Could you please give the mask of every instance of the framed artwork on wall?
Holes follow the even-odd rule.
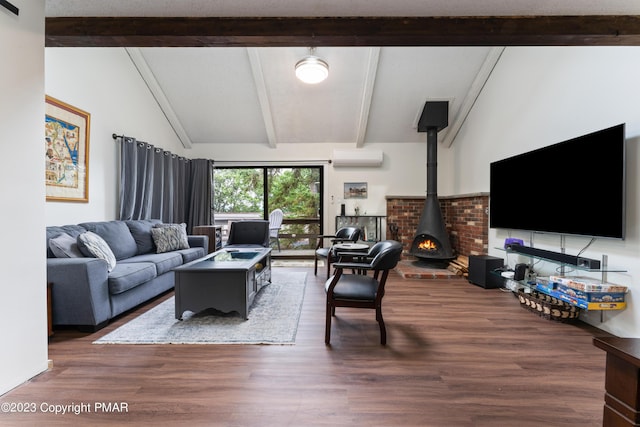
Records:
[[[89,198],[88,186],[89,160],[90,114],[54,98],[46,95],[45,100],[45,169],[46,201],[88,202]]]
[[[367,182],[349,182],[344,184],[344,199],[366,199],[368,195],[367,194]]]

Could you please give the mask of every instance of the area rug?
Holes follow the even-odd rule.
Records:
[[[237,313],[222,313],[212,308],[199,313],[185,312],[182,321],[175,319],[175,307],[174,296],[94,342],[94,344],[279,344],[283,345],[294,344],[306,286],[306,272],[290,272],[274,269],[272,273],[272,283],[262,288],[257,295],[249,311],[248,321]]]

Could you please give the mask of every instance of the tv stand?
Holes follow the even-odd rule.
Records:
[[[518,244],[512,244],[507,246],[507,251],[515,252],[521,254],[533,256],[542,259],[552,260],[564,264],[571,265],[597,271],[601,269],[601,262],[598,260],[571,255],[561,252],[557,252],[535,248]]]
[[[566,266],[570,266],[574,269],[587,272],[595,272],[602,273],[601,281],[607,281],[607,272],[626,272],[627,269],[613,268],[608,265],[608,256],[603,253],[601,261],[583,257],[566,254],[565,250],[565,235],[560,235],[560,252],[540,249],[530,246],[507,244],[505,248],[495,248],[510,253],[514,253],[528,256],[532,258],[551,262],[560,265],[560,275],[564,275]],[[529,241],[533,242],[534,233],[532,231]]]
[[[566,266],[568,265],[575,270],[588,272],[596,272],[601,273],[601,281],[607,282],[607,272],[626,272],[626,269],[613,268],[608,265],[608,256],[603,253],[601,261],[597,263],[598,268],[591,268],[593,261],[597,261],[570,255],[564,253],[564,235],[561,238],[561,252],[549,251],[521,245],[509,245],[505,248],[495,248],[507,252],[521,255],[525,255],[529,257],[554,263],[560,265],[559,275],[564,275]],[[591,307],[590,303],[588,308],[581,307],[572,301],[562,300],[568,303],[586,310],[599,310],[601,314],[601,321],[603,321],[603,312],[609,310],[620,310],[626,308],[626,303],[623,302],[615,304],[603,305],[599,307]],[[534,284],[523,280],[517,282],[521,287],[543,293],[558,298],[558,296],[539,288]],[[591,260],[588,262],[579,262],[579,260]]]

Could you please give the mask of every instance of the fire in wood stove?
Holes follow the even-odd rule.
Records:
[[[427,239],[422,241],[417,244],[417,248],[420,250],[429,251],[435,251],[439,248],[438,247],[436,242],[430,239]]]

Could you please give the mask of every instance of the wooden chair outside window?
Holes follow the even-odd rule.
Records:
[[[269,232],[270,240],[275,240],[277,243],[279,253],[281,250],[279,238],[279,231],[281,227],[283,220],[284,214],[281,209],[275,209],[270,213],[269,218]]]

